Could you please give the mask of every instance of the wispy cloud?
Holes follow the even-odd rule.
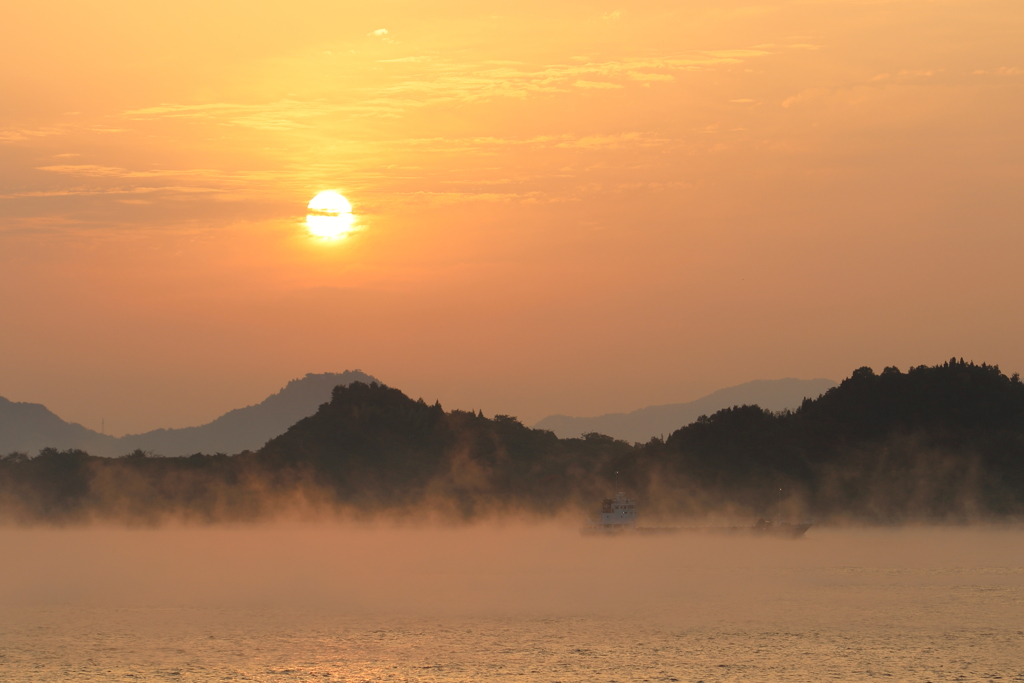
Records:
[[[702,54],[718,59],[725,60],[734,60],[741,61],[749,58],[760,57],[773,54],[769,51],[754,49],[731,49],[727,50],[719,50],[707,51]]]
[[[126,111],[123,115],[130,119],[179,118],[204,119],[262,130],[286,130],[310,127],[315,119],[340,114],[352,116],[397,117],[410,110],[437,105],[484,102],[506,98],[522,99],[534,95],[568,92],[575,88],[607,91],[675,81],[675,74],[737,64],[772,54],[766,50],[732,49],[679,54],[655,58],[632,58],[619,61],[595,61],[580,57],[561,64],[532,65],[516,61],[485,61],[475,64],[420,54],[374,60],[375,69],[387,68],[367,82],[354,77],[352,85],[344,89],[344,101],[323,99],[312,101],[286,99],[262,103],[170,103]]]
[[[263,130],[284,130],[309,126],[304,120],[331,114],[335,112],[358,110],[359,107],[333,105],[320,101],[311,102],[286,99],[267,103],[237,103],[163,104],[156,106],[126,111],[123,115],[131,119],[174,118],[209,119],[223,120],[232,124]]]
[[[39,186],[3,196],[8,199],[39,197],[109,197],[111,203],[138,205],[184,200],[223,201],[256,196],[281,196],[282,192],[346,176],[402,202],[537,202],[574,201],[589,191],[584,186],[539,190],[538,178],[571,178],[580,171],[558,171],[561,166],[525,172],[515,181],[478,172],[480,160],[501,155],[503,147],[550,151],[560,160],[570,153],[638,149],[672,148],[678,141],[642,131],[612,132],[593,135],[556,134],[527,136],[430,137],[395,139],[359,135],[355,120],[401,117],[422,109],[536,97],[585,96],[589,98],[621,97],[621,91],[646,87],[671,87],[689,73],[745,63],[772,54],[766,50],[720,50],[603,60],[582,56],[551,63],[532,63],[521,60],[461,60],[446,54],[417,51],[404,54],[397,48],[377,43],[376,52],[343,64],[333,88],[313,100],[294,95],[271,101],[168,102],[122,111],[77,127],[79,131],[139,130],[142,122],[177,121],[198,125],[229,126],[292,136],[290,140],[323,139],[325,129],[332,132],[325,149],[344,150],[343,154],[313,151],[299,163],[267,162],[268,171],[236,172],[206,168],[153,168],[50,155],[51,163],[34,167],[53,177]],[[430,168],[432,154],[458,155],[472,162],[441,175],[415,167],[418,162]],[[10,133],[16,140],[63,131],[41,130]],[[381,159],[408,159],[401,169],[381,165]],[[387,30],[370,31],[372,38],[390,38]],[[410,151],[421,157],[408,163]]]
[[[645,135],[636,131],[610,135],[594,135],[562,140],[554,146],[560,148],[595,149],[615,149],[629,147],[658,147],[669,141],[664,139]]]
[[[384,28],[380,28],[370,32],[367,36],[380,39],[384,43],[394,44],[398,42],[391,37],[390,37],[388,29]]]
[[[829,91],[823,88],[809,88],[793,96],[786,98],[782,103],[782,107],[788,108],[800,103],[815,99],[824,95]]]
[[[928,70],[902,70],[898,72],[898,76],[906,78],[929,77],[936,75],[936,70],[926,69]]]
[[[287,170],[272,172],[229,172],[210,169],[175,169],[133,170],[117,167],[89,164],[60,164],[36,167],[39,170],[71,178],[74,185],[56,188],[47,188],[10,193],[0,196],[5,199],[22,199],[38,197],[125,195],[143,194],[186,195],[202,195],[215,196],[220,200],[253,196],[286,182],[291,177]],[[166,179],[166,184],[153,184],[161,179]]]
[[[564,201],[564,198],[551,196],[541,191],[515,192],[456,192],[434,191],[416,191],[404,193],[396,193],[395,198],[416,202],[421,201],[436,204],[458,204],[470,202],[503,203],[517,202],[522,203],[535,203],[557,201]]]
[[[671,74],[651,72],[629,71],[625,75],[631,80],[643,82],[666,81],[671,81],[676,78]]]
[[[999,67],[989,70],[976,70],[972,73],[976,75],[991,74],[995,75],[1012,76],[1024,74],[1024,69],[1017,67],[1004,67]]]
[[[415,63],[428,61],[430,58],[424,55],[416,55],[390,59],[386,59],[378,60],[378,62],[386,64],[391,63]]]
[[[76,165],[55,165],[36,167],[40,170],[57,173],[99,178],[136,178],[153,177],[180,174],[164,171],[130,171],[120,168],[86,164]]]
[[[61,127],[49,127],[47,128],[28,128],[0,129],[0,142],[15,142],[31,140],[31,139],[59,135],[66,133],[68,129]]]
[[[591,81],[579,79],[574,84],[575,87],[589,89],[619,89],[624,87],[623,85],[615,83],[596,81]]]
[[[93,188],[64,188],[56,190],[46,190],[19,192],[0,195],[0,199],[16,199],[46,197],[97,196],[106,195],[125,195],[163,193],[186,194],[204,194],[222,192],[218,188],[168,185],[169,186],[115,187]]]

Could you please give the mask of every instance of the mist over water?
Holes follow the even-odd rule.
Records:
[[[1001,675],[1006,680],[1024,680],[1024,530],[1018,527],[813,529],[801,540],[692,534],[627,538],[581,538],[572,519],[542,523],[512,522],[456,526],[366,525],[326,523],[146,528],[0,529],[0,680],[490,680],[507,677],[536,681],[635,680],[964,680]]]

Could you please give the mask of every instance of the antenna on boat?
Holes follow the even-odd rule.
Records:
[[[780,524],[782,523],[781,500],[782,489],[780,486],[778,496],[778,523]]]

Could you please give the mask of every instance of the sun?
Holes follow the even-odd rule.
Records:
[[[350,202],[341,194],[333,190],[327,190],[319,193],[308,203],[306,221],[307,229],[315,236],[326,238],[343,238],[353,231],[355,226],[355,220]]]

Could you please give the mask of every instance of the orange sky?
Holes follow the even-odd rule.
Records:
[[[0,396],[45,404],[64,418],[116,433],[192,425],[262,398],[304,373],[360,368],[415,397],[534,421],[550,413],[593,414],[690,399],[745,380],[791,376],[844,378],[854,367],[936,363],[955,355],[1024,372],[1024,264],[1024,4],[1014,1],[595,2],[73,2],[57,0],[5,7],[0,41]],[[322,189],[337,189],[351,199],[361,230],[342,241],[311,239],[303,224],[306,202]]]

